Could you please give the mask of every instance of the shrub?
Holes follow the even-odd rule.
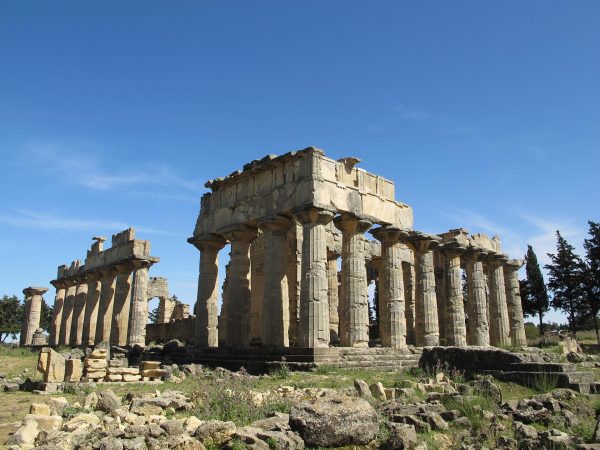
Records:
[[[531,388],[539,393],[544,393],[549,392],[557,388],[558,384],[559,374],[553,373],[543,372],[533,377],[529,384]]]
[[[289,377],[290,375],[290,370],[287,364],[283,363],[279,365],[271,372],[274,377],[281,379],[285,379]]]

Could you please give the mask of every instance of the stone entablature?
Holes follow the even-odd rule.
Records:
[[[83,264],[78,260],[72,262],[70,266],[63,265],[58,268],[57,279],[50,282],[56,287],[55,305],[49,344],[54,345],[91,345],[104,341],[117,345],[145,345],[145,330],[148,320],[148,269],[160,259],[150,255],[150,241],[135,239],[135,230],[130,228],[112,236],[112,246],[104,250],[104,237],[93,237],[94,241]]]

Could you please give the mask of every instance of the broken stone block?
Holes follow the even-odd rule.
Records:
[[[122,374],[123,380],[123,381],[128,382],[140,381],[141,380],[141,376],[140,375],[136,375],[124,374],[123,376]]]
[[[122,375],[120,374],[115,374],[107,373],[106,377],[105,375],[105,380],[108,381],[114,382],[123,381]]]
[[[35,415],[43,415],[50,416],[50,407],[48,404],[40,403],[32,403],[30,406],[30,414]]]
[[[82,377],[83,373],[83,369],[81,360],[77,359],[70,359],[65,361],[65,382],[75,383],[80,381]]]
[[[109,359],[108,366],[111,368],[118,368],[123,367],[123,359],[111,359],[110,361]]]
[[[43,347],[40,353],[37,365],[37,370],[43,374],[44,380],[47,383],[59,383],[63,382],[65,375],[65,358],[54,350],[48,347]]]
[[[379,400],[385,400],[386,398],[385,390],[382,384],[383,383],[377,382],[369,386],[370,391],[373,397]]]
[[[62,392],[63,388],[63,383],[59,383],[53,382],[52,383],[48,382],[49,383],[41,383],[40,386],[40,390],[46,393],[49,393]]]
[[[90,358],[85,361],[85,366],[86,368],[95,369],[105,369],[108,365],[108,364],[107,360],[103,359],[94,359]]]
[[[63,422],[63,417],[59,416],[29,414],[23,419],[23,423],[26,425],[28,421],[34,421],[36,425],[39,430],[49,432],[59,430],[61,429]]]
[[[142,369],[141,371],[140,369],[140,373],[143,377],[152,378],[160,378],[164,376],[165,376],[166,372],[164,369],[147,369],[149,370]]]
[[[140,364],[140,369],[145,370],[160,369],[161,362],[159,361],[142,361]]]

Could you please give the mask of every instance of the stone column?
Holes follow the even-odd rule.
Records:
[[[82,345],[84,314],[88,290],[88,286],[84,277],[80,277],[77,281],[76,293],[74,299],[74,304],[72,318],[70,338],[69,342],[71,346],[78,346]]]
[[[152,264],[146,260],[133,260],[134,269],[133,274],[133,285],[131,299],[131,307],[129,315],[129,320],[127,344],[131,346],[138,345],[144,348],[146,341],[146,326],[148,323],[148,272],[149,268]]]
[[[251,269],[251,289],[250,322],[250,341],[252,346],[260,346],[262,343],[262,321],[264,293],[265,259],[265,240],[263,235],[259,235],[252,243],[250,247]],[[223,296],[223,307],[226,303],[224,294]],[[222,314],[226,312],[222,309]]]
[[[372,226],[371,222],[350,214],[343,214],[334,220],[336,227],[342,231],[342,255],[341,288],[342,295],[340,299],[340,344],[344,347],[369,347],[369,313],[367,279],[364,250],[363,234]]]
[[[302,227],[294,221],[288,232],[288,246],[289,252],[287,278],[288,276],[289,300],[289,309],[290,321],[288,331],[290,346],[296,346],[298,342],[299,314],[300,295],[301,287],[301,257],[302,235]]]
[[[59,345],[60,332],[66,292],[66,286],[62,281],[57,280],[52,282],[51,282],[56,289],[56,293],[53,310],[53,314],[50,333],[49,338],[49,345],[54,346]]]
[[[250,279],[250,269],[251,265],[249,251],[251,242],[256,238],[258,229],[243,224],[224,229],[223,235],[231,244],[228,292],[229,303],[226,315],[223,320],[227,320],[228,346],[235,347],[248,347],[250,343],[250,306],[251,302]]]
[[[527,342],[524,325],[524,321],[518,275],[518,271],[525,261],[514,259],[509,259],[504,267],[505,283],[509,323],[509,331],[511,342],[513,346],[526,346]]]
[[[433,250],[433,256],[435,280],[437,308],[439,332],[439,345],[446,346],[446,326],[447,298],[448,290],[444,256],[439,249]]]
[[[379,274],[379,325],[381,344],[386,347],[399,348],[406,347],[406,325],[403,269],[402,264],[402,245],[399,240],[407,238],[407,231],[394,227],[382,227],[372,231],[373,236],[381,242],[381,262]]]
[[[171,320],[171,318],[176,302],[173,298],[163,297],[159,297],[158,323],[169,323]]]
[[[405,304],[406,332],[406,340],[408,345],[415,345],[415,275],[414,266],[407,262],[402,262],[404,282]]]
[[[70,341],[71,328],[73,313],[75,295],[77,290],[76,284],[72,279],[62,281],[66,287],[66,291],[59,338],[58,345],[69,345]]]
[[[197,300],[195,306],[196,321],[195,338],[195,345],[202,348],[211,347],[217,347],[219,342],[218,331],[218,303],[217,292],[218,270],[218,253],[224,246],[227,242],[220,236],[213,235],[202,239],[195,239],[191,241],[200,251],[200,255]]]
[[[338,279],[338,255],[332,253],[328,255],[327,264],[328,294],[329,309],[330,341],[332,343],[339,343],[339,313],[338,308],[339,304],[338,291],[339,286]]]
[[[466,249],[455,242],[451,242],[444,245],[442,249],[445,261],[445,267],[447,287],[446,336],[446,345],[451,346],[466,347],[467,343],[467,337],[465,319],[464,302],[462,286],[461,255]]]
[[[420,347],[425,346],[434,346],[439,345],[439,335],[438,308],[436,296],[436,289],[433,256],[433,249],[439,245],[439,239],[435,236],[412,231],[406,242],[412,249],[414,253],[415,261],[416,295],[415,304],[415,331],[416,345]]]
[[[465,257],[468,291],[467,308],[469,320],[468,333],[468,344],[476,346],[489,346],[488,305],[486,283],[483,265],[483,260],[488,257],[485,252],[475,249],[468,252]]]
[[[113,315],[111,328],[110,341],[111,345],[123,346],[127,345],[129,318],[129,314],[131,306],[132,271],[134,267],[130,264],[119,264],[115,266],[117,271],[113,309]]]
[[[111,334],[115,292],[116,288],[116,280],[117,272],[115,268],[110,267],[101,269],[101,276],[102,274],[99,305],[95,339],[96,344],[103,342],[109,343]]]
[[[226,347],[229,341],[228,336],[228,319],[229,315],[228,311],[230,302],[229,289],[228,289],[230,277],[230,264],[228,263],[225,267],[225,278],[222,284],[221,293],[221,297],[222,303],[219,316],[218,317],[218,347]],[[258,333],[260,336],[260,323],[259,322]],[[262,306],[262,299],[261,304]]]
[[[21,329],[20,338],[20,346],[31,346],[34,332],[38,329],[40,325],[42,301],[42,295],[49,289],[40,287],[29,287],[23,290],[25,297],[25,305],[24,316]]]
[[[333,219],[334,213],[328,210],[312,207],[294,210],[295,216],[302,226],[301,287],[298,339],[298,346],[308,348],[329,347],[329,324],[328,285],[326,269],[327,262],[326,235],[325,225]]]
[[[260,221],[258,225],[264,234],[265,244],[264,285],[264,294],[262,316],[262,331],[261,338],[263,347],[289,347],[289,341],[288,329],[289,325],[289,292],[287,276],[287,260],[289,252],[287,234],[292,223],[288,218],[277,216]]]
[[[501,254],[494,254],[489,256],[488,261],[489,308],[490,334],[490,341],[493,346],[500,347],[510,346],[509,323],[505,289],[504,272],[503,267],[507,260],[506,256]]]
[[[101,284],[99,280],[102,276],[99,271],[87,273],[85,277],[87,284],[87,297],[85,305],[83,327],[82,344],[87,346],[94,345],[95,341],[101,290]]]

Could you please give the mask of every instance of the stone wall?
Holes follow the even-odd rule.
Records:
[[[148,324],[146,327],[146,342],[164,343],[172,339],[176,339],[189,344],[193,344],[194,340],[195,324],[195,318],[194,316],[183,319],[177,319],[167,323]]]

